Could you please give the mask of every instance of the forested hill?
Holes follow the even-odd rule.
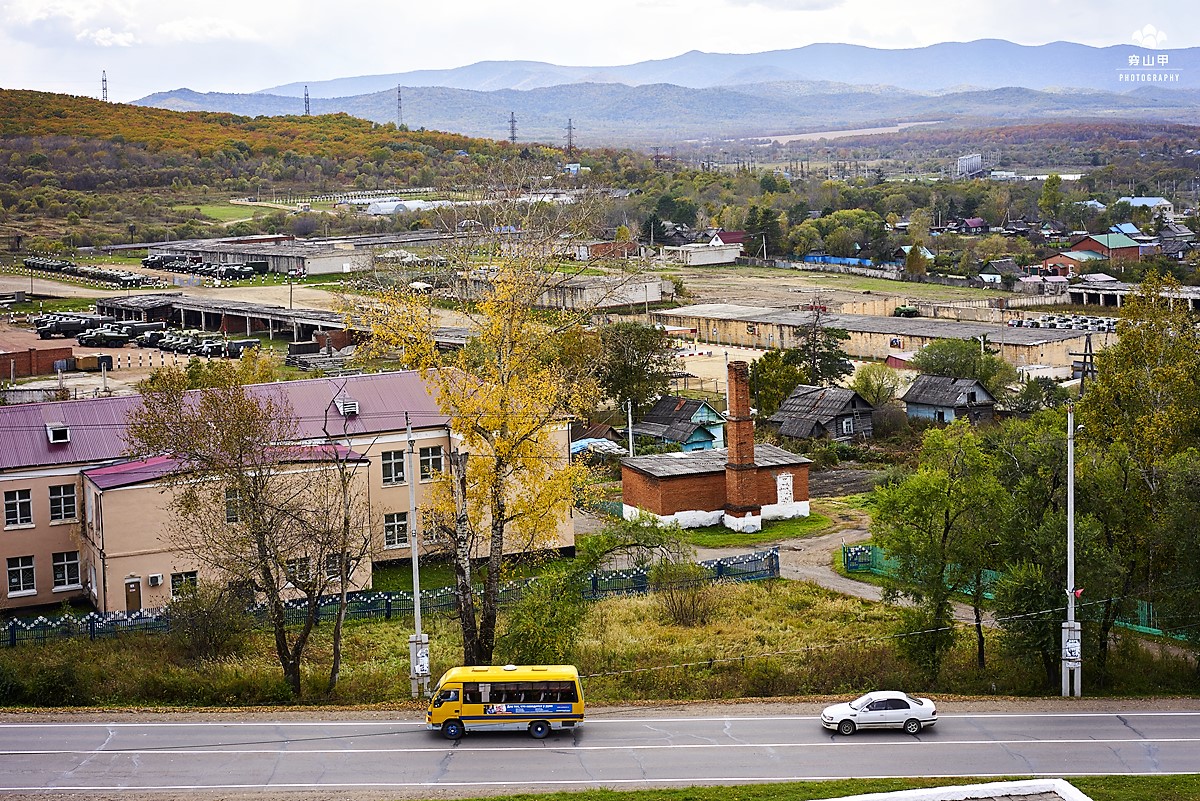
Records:
[[[406,131],[339,113],[311,116],[246,117],[228,113],[199,111],[181,112],[149,107],[101,102],[90,98],[31,91],[0,89],[0,137],[9,149],[15,139],[62,136],[143,145],[152,152],[166,151],[205,157],[221,154],[270,157],[290,151],[302,156],[335,159],[368,157],[380,161],[395,159],[412,165],[430,158],[457,158],[461,151],[474,156],[494,155],[512,148],[509,143],[433,131]]]

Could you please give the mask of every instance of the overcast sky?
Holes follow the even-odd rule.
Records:
[[[689,51],[744,53],[799,47],[816,42],[842,42],[882,48],[919,47],[939,42],[999,38],[1030,45],[1062,40],[1098,46],[1131,44],[1134,32],[1154,25],[1157,50],[1200,46],[1200,5],[1194,0],[1073,0],[617,0],[594,4],[568,0],[455,0],[448,2],[353,0],[315,2],[303,0],[0,0],[0,86],[99,97],[102,69],[107,75],[110,101],[131,101],[155,92],[185,87],[204,92],[250,92],[286,83],[462,66],[484,60],[532,60],[572,66],[611,66],[674,56]]]

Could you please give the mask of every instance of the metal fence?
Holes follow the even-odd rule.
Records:
[[[55,617],[40,616],[30,620],[12,619],[3,623],[0,647],[14,647],[20,644],[75,638],[102,639],[135,632],[164,633],[170,630],[169,608],[132,612],[89,613],[81,615],[65,614]],[[752,581],[778,577],[780,573],[778,549],[774,549],[698,563],[706,571],[700,580],[708,582],[727,581]],[[412,617],[414,610],[413,593],[362,591],[348,596],[347,620],[381,619],[389,620],[395,617]],[[602,571],[591,574],[580,589],[581,597],[587,600],[646,593],[652,588],[649,573],[644,567],[624,570]],[[422,591],[420,596],[422,613],[453,613],[457,609],[454,589],[449,587]],[[509,605],[519,600],[525,587],[538,579],[533,577],[521,581],[507,582],[500,589],[500,605]],[[337,614],[338,600],[335,595],[321,600],[318,621],[332,621]],[[306,616],[306,604],[297,601],[286,604],[287,624],[300,624]],[[262,625],[266,623],[266,608],[257,605],[249,611]]]
[[[899,563],[887,556],[882,549],[869,545],[843,546],[842,553],[843,566],[847,572],[869,572],[879,576],[890,577],[899,572]],[[1152,603],[1142,600],[1136,600],[1129,612],[1118,616],[1115,625],[1138,632],[1158,636],[1164,636],[1176,639],[1186,639],[1179,635],[1166,632],[1159,627],[1158,618]],[[983,574],[984,597],[990,599],[995,597],[990,589],[1003,574],[995,571],[985,570]],[[974,587],[965,587],[962,592],[969,594]]]

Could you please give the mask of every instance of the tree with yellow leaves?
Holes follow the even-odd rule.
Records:
[[[369,354],[397,354],[405,365],[421,372],[460,443],[460,454],[450,457],[452,480],[442,482],[430,507],[422,510],[425,533],[445,548],[455,568],[458,610],[462,628],[464,664],[488,664],[493,657],[504,554],[554,547],[586,477],[586,467],[568,461],[568,417],[592,409],[599,394],[595,374],[599,340],[584,329],[585,311],[555,312],[540,310],[544,294],[574,275],[555,258],[563,242],[590,236],[589,213],[595,208],[586,198],[570,204],[552,203],[518,190],[491,193],[497,201],[474,209],[476,221],[446,251],[463,304],[459,310],[470,322],[470,336],[464,348],[449,353],[438,349],[431,295],[403,287],[384,290],[355,313],[370,326],[371,340],[363,349]],[[477,598],[473,585],[475,564],[487,565],[482,592]]]

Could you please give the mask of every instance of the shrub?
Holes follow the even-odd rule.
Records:
[[[696,563],[663,561],[651,569],[650,584],[655,605],[665,621],[682,626],[693,626],[706,624],[718,607],[718,596],[709,580],[705,569]]]
[[[195,660],[206,660],[237,653],[244,644],[253,623],[245,608],[244,601],[228,588],[206,582],[196,584],[186,583],[179,594],[167,607],[170,623],[170,637],[172,645],[186,657]]]

